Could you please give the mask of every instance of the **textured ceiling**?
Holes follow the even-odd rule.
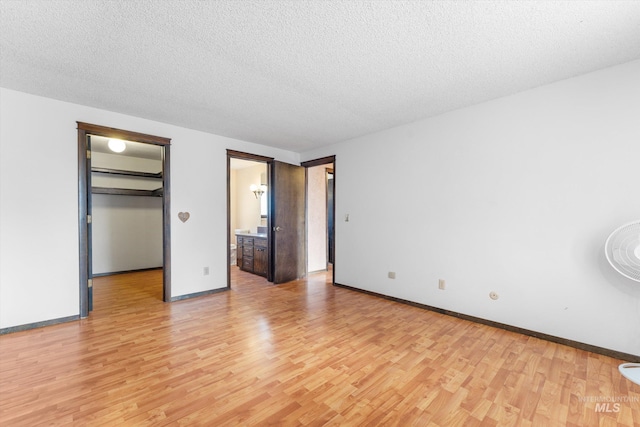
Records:
[[[334,143],[617,64],[640,58],[640,1],[224,1],[164,0],[114,1],[0,0],[0,86],[12,89],[300,152],[322,145]]]

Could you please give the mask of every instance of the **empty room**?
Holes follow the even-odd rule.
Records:
[[[639,426],[640,420],[640,1],[605,1],[141,0],[0,0],[0,425],[422,426]]]

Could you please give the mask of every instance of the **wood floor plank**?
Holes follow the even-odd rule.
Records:
[[[288,425],[318,426],[329,425],[504,426],[568,425],[573,426],[640,426],[640,387],[621,377],[617,369],[619,360],[428,311],[330,285],[327,274],[313,274],[309,279],[273,286],[260,277],[234,270],[232,290],[168,304],[162,301],[162,272],[157,270],[97,278],[94,282],[95,308],[88,319],[0,336],[0,425],[21,426],[58,425]]]

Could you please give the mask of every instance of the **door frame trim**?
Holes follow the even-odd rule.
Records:
[[[170,202],[171,198],[170,183],[170,151],[171,139],[157,136],[108,127],[77,121],[78,141],[78,214],[79,236],[79,292],[80,318],[85,318],[89,316],[88,283],[89,250],[87,217],[88,209],[87,202],[89,191],[87,180],[87,154],[86,139],[87,135],[93,135],[126,140],[156,145],[164,147],[162,160],[163,180],[163,301],[167,302],[171,301],[171,256],[170,223]]]
[[[332,245],[329,244],[329,233],[327,233],[327,269],[329,264],[330,260],[332,260],[332,266],[335,262],[335,196],[333,193],[335,192],[334,169],[333,167],[330,168],[326,167],[325,170],[326,194],[325,192],[325,204],[328,213],[330,208],[333,219],[333,232],[331,233]],[[331,175],[332,202],[330,206],[329,202],[329,175]],[[327,229],[329,226],[329,222],[327,217]]]
[[[227,150],[227,198],[227,234],[227,255],[226,259],[227,271],[227,290],[231,289],[231,267],[230,263],[231,255],[231,194],[231,158],[253,161],[262,163],[266,163],[267,169],[267,180],[270,180],[271,169],[274,158],[228,149]],[[267,280],[272,281],[273,272],[271,267],[272,263],[271,259],[272,253],[271,249],[268,253],[268,265]],[[269,205],[268,210],[269,214],[267,219],[268,227],[267,239],[270,243],[272,238],[270,224],[271,210]],[[271,204],[270,196],[267,203]],[[270,187],[270,181],[266,184]]]
[[[336,259],[335,254],[336,241],[335,236],[335,223],[336,219],[335,215],[336,197],[336,155],[332,155],[316,159],[303,162],[301,162],[301,166],[305,168],[305,192],[307,192],[308,182],[308,168],[322,165],[333,164],[333,201],[332,210],[334,221],[333,237],[334,249],[334,256],[332,274],[332,284],[335,284]],[[308,217],[308,195],[308,193],[305,199],[305,216]],[[307,258],[307,246],[305,243],[305,258]],[[305,229],[305,235],[307,232]]]

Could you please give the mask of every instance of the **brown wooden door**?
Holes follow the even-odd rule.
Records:
[[[276,161],[271,163],[270,198],[271,206],[269,218],[271,240],[269,280],[276,284],[295,280],[305,275],[305,254],[304,250],[305,228],[305,169],[302,167]]]

